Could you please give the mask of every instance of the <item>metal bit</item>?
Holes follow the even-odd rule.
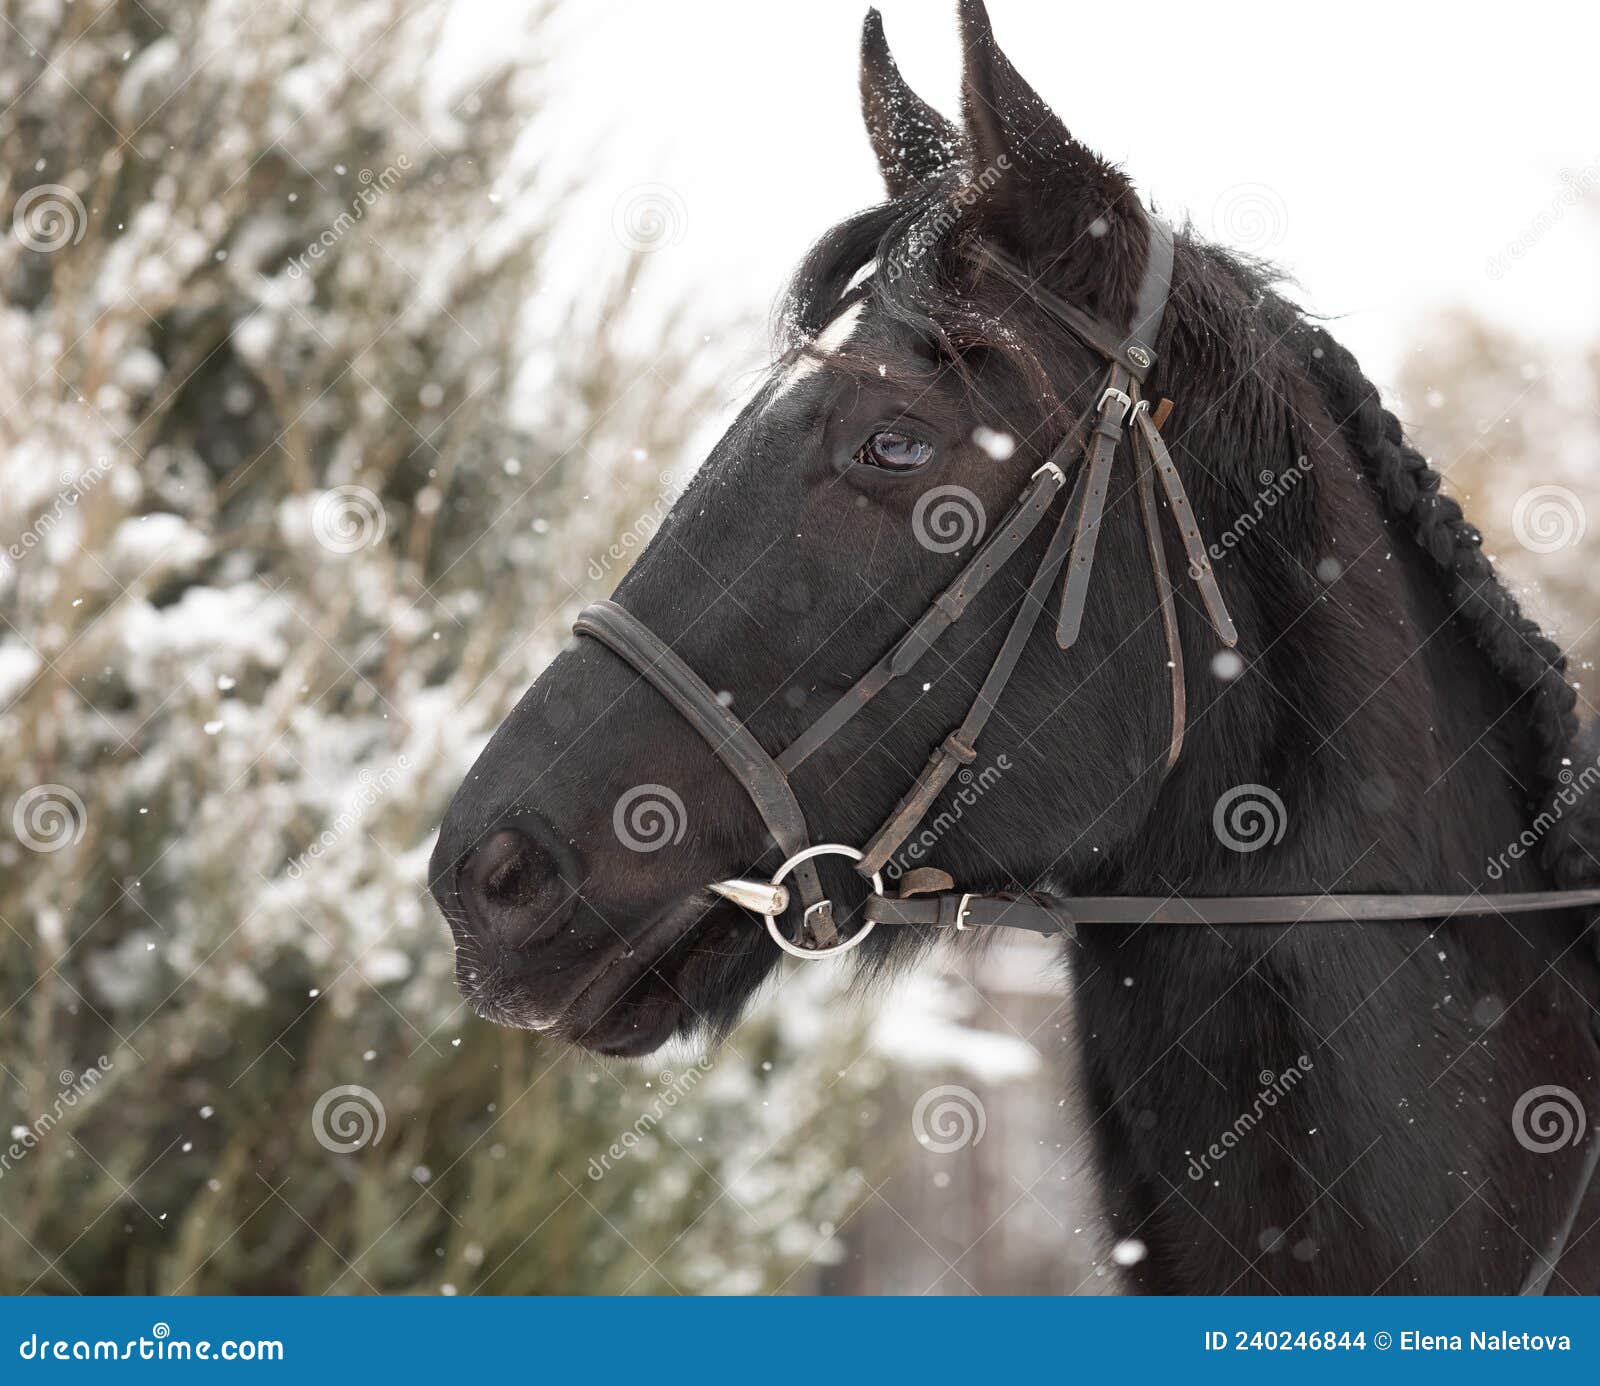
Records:
[[[714,893],[756,914],[776,916],[786,911],[789,901],[788,887],[767,882],[735,878],[709,884],[708,888]]]

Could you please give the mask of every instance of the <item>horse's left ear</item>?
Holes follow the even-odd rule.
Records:
[[[958,159],[961,141],[959,129],[922,100],[905,82],[890,52],[878,10],[869,8],[862,31],[860,86],[863,116],[890,198],[897,197],[945,173]]]
[[[1128,226],[1144,227],[1136,195],[1126,177],[1076,140],[998,47],[983,0],[961,0],[960,15],[964,54],[963,103],[974,181],[982,191],[993,230],[1029,259],[1047,262],[1072,246],[1089,244]]]

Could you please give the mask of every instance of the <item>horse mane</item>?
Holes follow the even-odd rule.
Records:
[[[1484,551],[1481,533],[1442,487],[1443,478],[1412,443],[1352,354],[1275,287],[1280,277],[1270,265],[1203,241],[1188,225],[1180,231],[1173,300],[1158,348],[1169,361],[1202,352],[1211,367],[1262,379],[1253,431],[1284,427],[1294,397],[1293,374],[1309,379],[1380,503],[1382,515],[1426,556],[1450,609],[1523,716],[1531,744],[1529,821],[1541,825],[1540,860],[1557,884],[1565,888],[1600,880],[1600,805],[1592,806],[1569,791],[1579,740],[1576,691],[1567,678],[1567,655],[1526,615]],[[965,207],[960,173],[861,212],[825,233],[810,250],[784,295],[777,324],[780,351],[799,353],[844,306],[863,297],[920,336],[937,358],[960,367],[968,350],[995,351],[1023,376],[1037,398],[1058,409],[1063,366],[1047,346],[1062,335],[1041,318],[1036,331],[1020,332],[999,320],[1027,318],[1034,306],[1014,292],[986,296],[967,247],[984,230],[980,208]],[[1051,266],[1051,288],[1093,314],[1125,314],[1138,265],[1118,264],[1110,275],[1101,254],[1064,255]],[[834,367],[881,374],[879,366],[847,356],[834,358]]]
[[[1542,861],[1560,886],[1572,888],[1600,875],[1600,863],[1586,848],[1585,837],[1594,835],[1595,814],[1567,817],[1555,805],[1555,798],[1573,777],[1571,767],[1579,737],[1575,690],[1568,681],[1566,653],[1523,612],[1515,595],[1504,585],[1484,549],[1481,532],[1466,518],[1458,501],[1442,491],[1443,477],[1405,436],[1400,420],[1382,405],[1377,388],[1365,377],[1353,355],[1320,326],[1304,324],[1304,359],[1384,509],[1432,562],[1454,616],[1466,626],[1492,671],[1517,698],[1534,746],[1531,773],[1535,816],[1554,814],[1554,826],[1543,840]]]

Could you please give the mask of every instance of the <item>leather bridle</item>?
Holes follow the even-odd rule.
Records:
[[[1205,611],[1224,647],[1238,640],[1179,474],[1159,432],[1169,404],[1152,409],[1141,391],[1157,359],[1155,346],[1170,287],[1174,245],[1169,227],[1148,213],[1149,250],[1131,326],[1119,332],[1029,280],[1022,268],[992,249],[980,247],[980,259],[1107,362],[1094,402],[1032,476],[1004,518],[952,581],[893,647],[782,752],[771,757],[725,702],[670,647],[623,607],[606,600],[582,610],[573,629],[604,644],[646,679],[685,718],[745,789],[786,859],[768,882],[726,882],[714,888],[763,914],[772,940],[791,955],[814,960],[856,948],[878,924],[969,929],[1007,927],[1069,937],[1078,923],[1247,925],[1438,919],[1600,906],[1600,888],[1493,894],[1345,894],[1238,896],[1085,896],[960,892],[946,872],[925,868],[907,873],[897,896],[885,894],[881,871],[926,815],[956,772],[977,760],[977,744],[1027,645],[1064,567],[1055,639],[1064,651],[1077,639],[1113,469],[1123,438],[1130,437],[1135,487],[1171,675],[1170,730],[1164,770],[1176,764],[1184,743],[1186,696],[1172,584],[1165,557],[1155,485],[1159,480]],[[939,742],[912,786],[864,848],[810,842],[807,820],[790,783],[790,775],[894,681],[908,674],[1050,515],[1076,453],[1083,463],[996,658],[962,722]],[[873,888],[858,932],[841,935],[812,863],[823,854],[848,857]],[[1600,1156],[1600,1134],[1592,1139],[1579,1195],[1542,1267],[1531,1273],[1522,1293],[1543,1293],[1560,1255]],[[791,941],[777,922],[791,901],[785,882],[792,874],[804,909],[797,941]]]
[[[812,864],[819,854],[849,856],[863,878],[877,878],[958,770],[976,761],[978,742],[1033,633],[1064,567],[1055,639],[1064,651],[1077,639],[1114,462],[1124,436],[1131,436],[1135,486],[1161,617],[1171,683],[1167,769],[1181,756],[1185,726],[1184,668],[1155,488],[1158,478],[1205,609],[1223,646],[1238,640],[1182,482],[1160,434],[1166,403],[1154,412],[1140,392],[1156,361],[1156,341],[1168,296],[1173,258],[1172,232],[1159,219],[1147,215],[1150,248],[1130,328],[1119,332],[1027,279],[1021,268],[992,249],[980,248],[980,258],[1107,362],[1094,405],[1072,426],[966,565],[896,643],[781,753],[771,757],[719,696],[663,641],[616,602],[599,601],[581,611],[573,630],[600,641],[641,674],[679,711],[741,783],[786,859],[770,882],[769,931],[784,950],[813,959],[857,946],[877,923],[965,929],[1002,926],[1058,935],[1081,923],[1251,924],[1419,919],[1600,906],[1600,889],[1483,894],[1048,897],[1030,894],[957,892],[942,871],[907,872],[910,889],[888,897],[879,879],[865,910],[865,926],[847,939],[840,935]],[[909,674],[1050,515],[1075,453],[1084,461],[1003,643],[964,719],[936,746],[913,785],[862,850],[838,844],[814,845],[789,776],[895,681]],[[804,908],[799,941],[791,943],[774,921],[788,903],[781,883],[793,873]]]

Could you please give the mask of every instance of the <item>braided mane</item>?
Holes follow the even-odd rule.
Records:
[[[1397,521],[1438,570],[1451,611],[1464,623],[1493,671],[1516,697],[1535,747],[1532,775],[1535,816],[1553,812],[1553,824],[1542,843],[1542,861],[1560,886],[1573,887],[1600,878],[1600,866],[1583,839],[1594,836],[1595,813],[1563,814],[1552,802],[1569,780],[1579,732],[1575,690],[1567,680],[1567,655],[1523,611],[1483,550],[1481,535],[1454,498],[1441,492],[1442,477],[1404,436],[1400,420],[1382,406],[1376,386],[1365,377],[1353,355],[1320,326],[1303,324],[1303,358],[1388,516]]]

